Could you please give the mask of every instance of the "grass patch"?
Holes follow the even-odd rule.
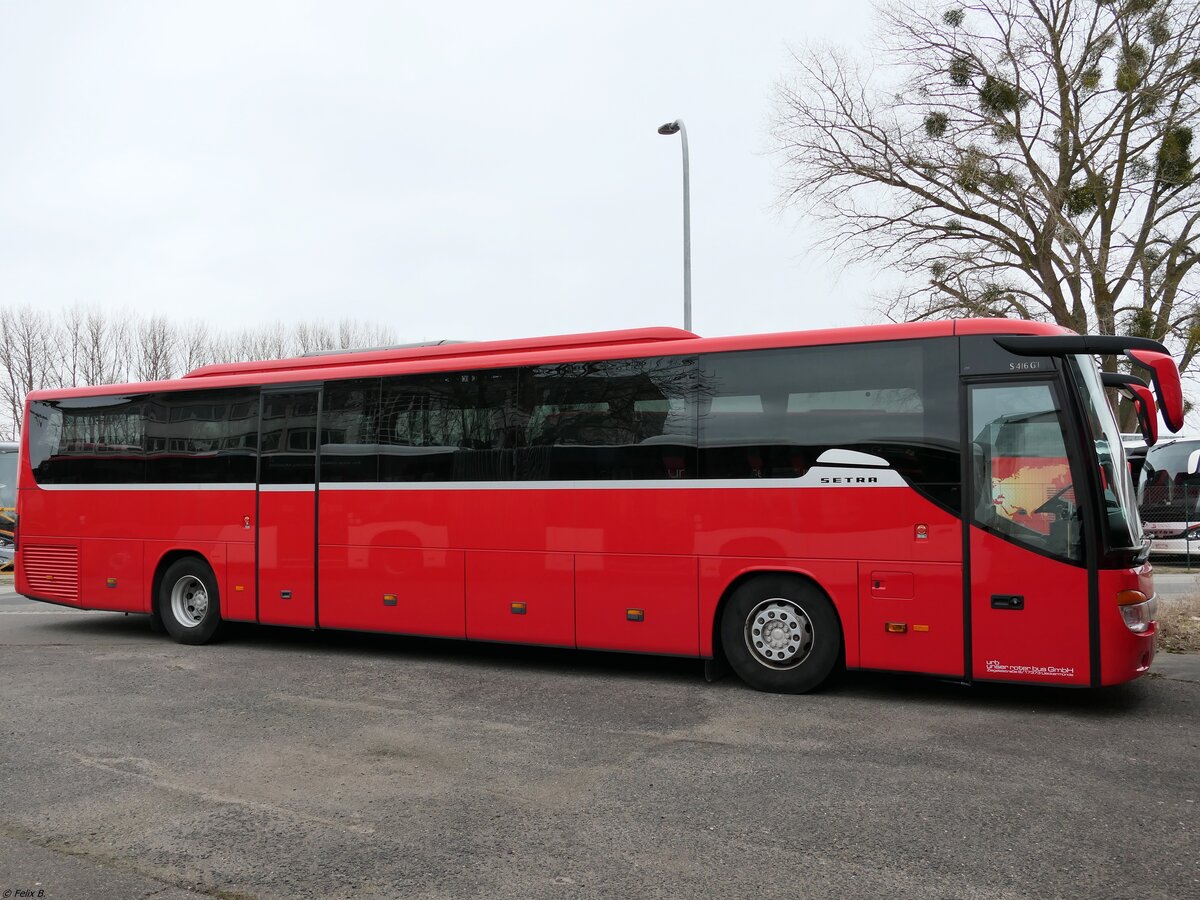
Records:
[[[1164,651],[1181,653],[1200,652],[1200,596],[1180,599],[1159,600],[1158,615],[1159,632],[1157,646]]]

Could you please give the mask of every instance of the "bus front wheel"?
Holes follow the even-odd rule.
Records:
[[[842,643],[842,631],[838,617],[828,597],[814,585],[801,579],[784,575],[763,575],[748,580],[736,588],[725,606],[720,627],[723,651],[733,670],[750,686],[763,691],[783,693],[803,693],[818,687],[831,673],[839,660]]]
[[[177,642],[188,644],[204,644],[213,638],[221,622],[219,596],[215,578],[209,566],[197,557],[185,557],[172,563],[164,574],[160,584],[158,602],[158,612],[167,631]]]

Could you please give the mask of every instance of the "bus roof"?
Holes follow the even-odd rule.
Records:
[[[830,345],[966,335],[1009,334],[1037,335],[1073,333],[1059,326],[1021,320],[997,319],[963,319],[955,320],[861,326],[818,330],[704,338],[679,328],[658,327],[494,341],[469,342],[340,353],[316,356],[210,365],[199,368],[178,379],[157,382],[41,390],[30,392],[29,401],[152,391],[189,390],[262,384],[295,384],[341,378],[360,378],[419,371],[452,371],[466,367],[482,369],[623,357],[632,358],[668,353],[677,355],[802,346]]]
[[[698,335],[682,329],[666,327],[651,327],[638,329],[539,337],[502,341],[429,343],[422,345],[354,351],[323,353],[319,356],[304,356],[284,359],[208,365],[186,374],[184,378],[209,377],[232,374],[276,372],[282,370],[313,369],[405,361],[452,356],[461,358],[506,353],[570,349],[600,346],[637,344],[696,339]]]

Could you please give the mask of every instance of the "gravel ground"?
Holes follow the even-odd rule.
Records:
[[[3,693],[0,697],[0,889],[43,890],[46,897],[254,896],[469,897],[1176,897],[1200,895],[1195,859],[1200,658],[1186,657],[1133,684],[1097,692],[957,685],[916,678],[853,674],[823,693],[795,698],[754,693],[732,678],[706,685],[695,661],[240,626],[213,647],[181,647],[149,632],[144,618],[56,609],[0,594]]]

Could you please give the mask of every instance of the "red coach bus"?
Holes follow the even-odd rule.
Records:
[[[1144,339],[1078,336],[1055,327],[1006,320],[967,320],[711,339],[669,328],[393,349],[206,367],[169,382],[33,392],[27,400],[19,481],[17,590],[26,597],[77,607],[151,614],[181,643],[204,644],[226,620],[725,659],[750,686],[797,693],[818,686],[837,667],[923,673],[957,679],[1095,686],[1127,682],[1148,670],[1157,628],[1151,574],[1122,445],[1093,354],[1125,353],[1150,371],[1168,427],[1183,425],[1178,370],[1161,345]]]

